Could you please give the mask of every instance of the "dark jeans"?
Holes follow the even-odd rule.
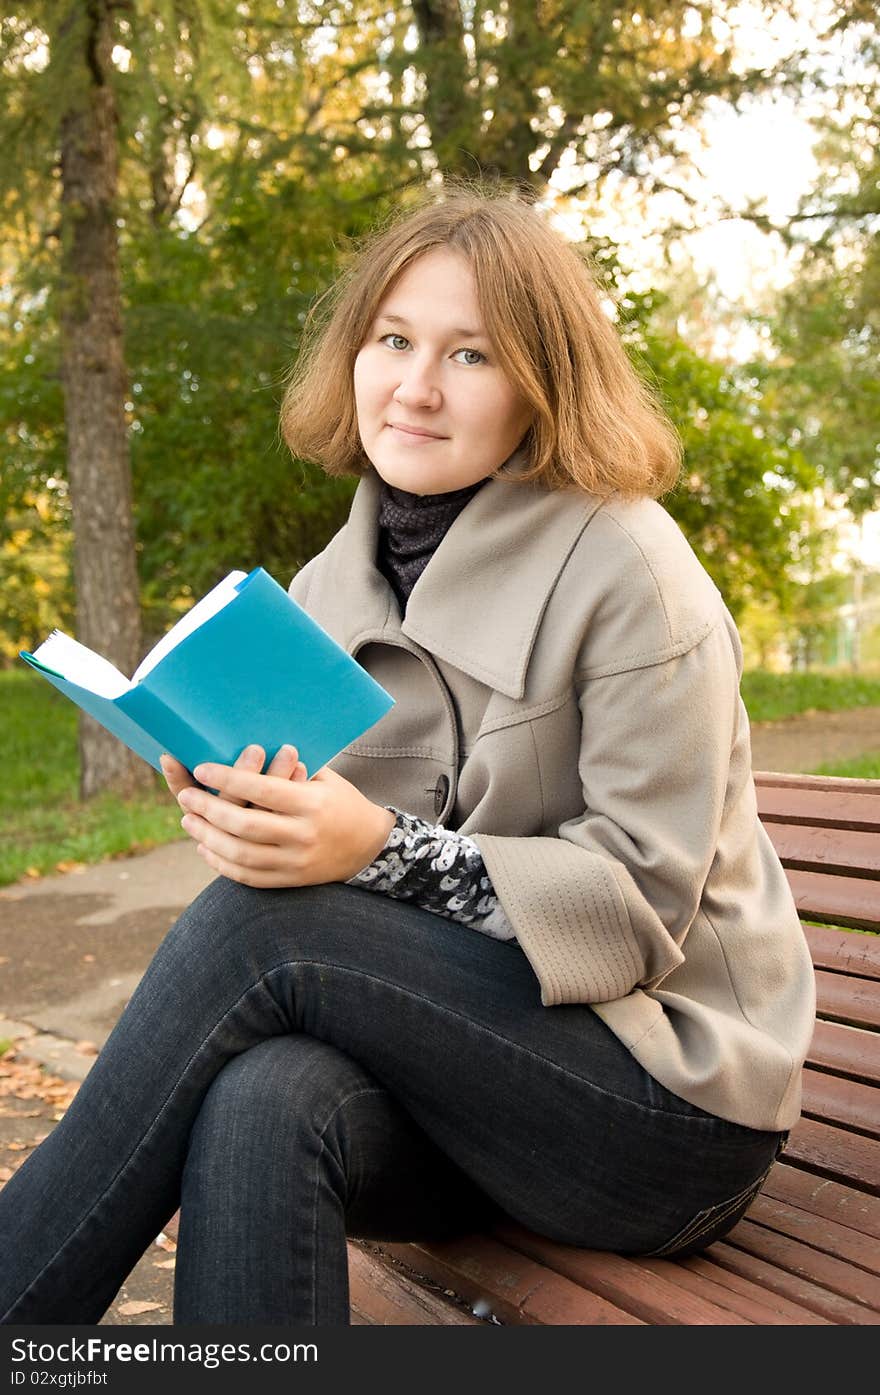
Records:
[[[181,1214],[175,1287],[175,1323],[347,1324],[348,1318],[346,1236],[415,1240],[464,1233],[504,1215],[559,1241],[626,1253],[698,1247],[731,1227],[776,1155],[780,1137],[724,1122],[674,1096],[646,1074],[588,1006],[541,1007],[538,983],[521,950],[408,904],[340,884],[276,891],[252,890],[219,878],[188,908],[164,940],[66,1115],[0,1192],[0,1311],[3,1323],[97,1323],[137,1261],[179,1205]]]

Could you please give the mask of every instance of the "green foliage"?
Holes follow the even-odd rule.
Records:
[[[264,566],[283,583],[343,522],[351,490],[309,467],[293,465],[276,432],[283,377],[323,267],[306,242],[303,212],[276,206],[278,241],[248,222],[247,211],[239,205],[234,221],[201,240],[165,229],[130,258],[126,289],[129,360],[132,366],[131,423],[139,560],[150,632],[160,632],[169,618],[168,605],[198,594],[233,567]],[[265,197],[262,212],[252,205],[256,217],[265,221]]]
[[[4,779],[0,787],[0,886],[27,874],[54,872],[59,863],[95,862],[109,856],[145,849],[181,836],[179,810],[157,776],[153,789],[129,801],[108,794],[81,804],[77,799],[78,771],[75,707],[22,664],[19,670],[0,672],[0,747],[4,752]]]
[[[793,589],[792,575],[803,566],[817,543],[805,497],[816,477],[804,457],[770,429],[763,417],[760,397],[727,368],[702,358],[682,342],[664,343],[652,341],[653,358],[684,446],[684,466],[679,488],[665,501],[736,615],[747,600],[775,596],[784,606]]]
[[[664,320],[665,296],[655,291],[642,296],[626,290],[626,276],[617,263],[615,251],[606,244],[596,249],[599,271],[616,301],[623,337],[637,368],[654,388],[681,435],[685,461],[678,486],[663,500],[737,617],[748,603],[771,600],[785,611],[798,589],[793,579],[813,563],[822,543],[814,524],[807,495],[818,479],[814,468],[765,414],[758,380],[750,374],[700,355],[672,331],[658,332],[653,325]]]
[[[118,222],[124,281],[128,398],[146,645],[152,642],[189,600],[234,566],[263,565],[283,582],[336,531],[346,514],[354,482],[331,481],[309,465],[291,463],[276,438],[277,404],[307,309],[347,255],[348,240],[419,186],[434,167],[487,168],[544,188],[566,149],[590,160],[591,181],[613,172],[652,187],[656,156],[673,154],[673,130],[709,100],[768,84],[770,73],[736,71],[722,20],[728,6],[667,0],[634,18],[609,1],[566,11],[516,0],[491,14],[482,7],[406,7],[367,14],[350,0],[301,7],[254,0],[231,8],[217,0],[146,0],[111,10],[119,56],[111,74],[120,115],[121,177]],[[0,579],[14,603],[0,639],[7,653],[55,623],[69,629],[72,604],[66,560],[68,519],[56,329],[57,123],[66,99],[54,77],[76,29],[58,30],[59,8],[47,0],[32,0],[24,17],[4,21],[0,51],[14,120],[5,132],[11,182],[4,211],[15,296],[0,311],[0,438],[11,460],[0,483],[7,532],[0,534]],[[685,475],[667,503],[736,613],[749,601],[772,595],[781,605],[790,571],[809,552],[808,521],[795,499],[811,479],[805,460],[783,432],[763,432],[756,388],[651,328],[653,299],[622,295],[620,304],[633,352],[661,387],[688,450]],[[37,577],[53,577],[51,603],[31,603]],[[613,248],[598,246],[600,266],[614,280]],[[45,66],[40,37],[49,36],[57,62]]]
[[[864,260],[841,270],[829,264],[814,250],[793,288],[781,297],[777,312],[770,323],[778,355],[769,364],[755,368],[763,383],[767,414],[812,463],[832,495],[841,496],[856,515],[877,506],[880,495],[880,313],[877,302],[867,304],[867,282],[878,275],[872,263],[880,267],[880,251],[873,247]]]
[[[861,677],[806,673],[776,674],[756,670],[743,672],[741,693],[751,721],[774,720],[799,713],[815,711],[836,711],[865,706],[880,706],[880,680]]]
[[[233,566],[263,565],[283,582],[332,535],[345,517],[353,483],[330,481],[311,466],[292,464],[277,439],[277,411],[285,372],[295,353],[307,307],[333,274],[338,246],[390,200],[387,173],[373,159],[346,158],[346,181],[340,180],[338,155],[327,161],[328,128],[304,129],[315,109],[313,79],[322,74],[325,107],[352,116],[359,110],[354,91],[344,101],[327,54],[306,61],[303,45],[311,31],[269,1],[238,7],[231,28],[228,7],[205,0],[182,9],[170,0],[151,0],[135,9],[114,11],[122,58],[112,74],[121,114],[122,170],[118,220],[123,271],[135,505],[147,645],[161,633],[183,605]],[[5,463],[0,484],[0,575],[8,602],[0,629],[0,659],[36,642],[52,625],[72,627],[72,603],[68,562],[70,521],[59,366],[57,282],[52,225],[57,218],[57,186],[49,175],[63,104],[47,69],[28,66],[34,45],[27,24],[6,23],[0,57],[23,114],[12,143],[30,177],[28,137],[43,153],[29,198],[7,204],[19,218],[9,250],[10,281],[18,294],[0,302],[0,431]],[[56,33],[57,11],[36,5],[29,19],[60,54],[76,35]],[[53,586],[49,605],[36,594],[48,578]]]
[[[405,119],[427,121],[433,157],[442,171],[471,175],[478,170],[520,180],[542,191],[566,154],[577,156],[587,188],[608,175],[634,179],[643,190],[662,187],[678,156],[677,130],[713,101],[767,88],[775,76],[769,68],[747,67],[736,54],[736,7],[725,0],[657,0],[632,12],[613,0],[565,5],[535,4],[533,0],[509,0],[502,5],[412,4],[412,26],[407,28],[402,8],[379,50],[392,83],[408,69],[421,80],[391,106],[375,104],[393,130],[405,130]],[[768,17],[783,6],[767,0],[763,10]]]
[[[880,779],[880,750],[876,753],[849,760],[841,760],[821,765],[810,773],[821,775],[830,775],[844,778],[863,779]]]
[[[839,37],[839,68],[826,62],[819,86],[834,89],[839,100],[816,119],[819,177],[801,202],[790,239],[801,246],[800,270],[769,322],[777,352],[766,373],[768,407],[819,470],[830,492],[843,497],[856,516],[880,504],[880,137],[880,28],[875,7],[863,0],[839,0],[830,32]]]

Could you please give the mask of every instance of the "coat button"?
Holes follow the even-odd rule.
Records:
[[[450,787],[450,783],[449,778],[445,775],[441,775],[434,790],[434,807],[435,813],[438,817],[445,806]]]

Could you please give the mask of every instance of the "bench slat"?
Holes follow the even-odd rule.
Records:
[[[641,1259],[559,1245],[529,1232],[512,1223],[500,1225],[493,1230],[505,1243],[550,1269],[652,1325],[744,1325],[749,1320],[727,1306],[723,1308],[677,1284],[674,1277],[674,1266],[669,1265],[669,1275],[659,1275],[643,1267]]]
[[[848,831],[778,823],[764,825],[784,867],[798,870],[834,873],[843,876],[862,876],[868,878],[880,878],[880,841],[876,832]]]
[[[874,1311],[880,1322],[880,1278],[857,1266],[852,1265],[789,1236],[767,1228],[747,1218],[739,1222],[725,1239],[726,1243],[820,1285]]]
[[[486,1325],[469,1312],[436,1295],[349,1241],[348,1253],[351,1315],[354,1325]]]
[[[880,1195],[880,1142],[841,1129],[817,1120],[801,1117],[791,1133],[785,1153],[786,1159],[791,1163],[805,1166],[822,1175],[868,1191],[873,1195]]]
[[[804,929],[815,967],[880,980],[880,934],[856,934],[832,930],[826,925],[806,925]],[[875,885],[873,910],[875,918],[880,918],[880,891]],[[842,889],[850,885],[852,878],[836,884]]]
[[[880,1325],[880,1313],[783,1268],[738,1248],[724,1241],[714,1243],[706,1252],[706,1256],[719,1266],[808,1308],[827,1318],[836,1325]]]
[[[641,1319],[582,1289],[578,1285],[484,1235],[476,1235],[450,1241],[406,1245],[382,1244],[380,1250],[445,1287],[451,1288],[472,1304],[480,1300],[488,1303],[493,1313],[504,1323],[536,1325],[644,1325]]]
[[[880,1084],[880,1035],[872,1032],[838,1023],[817,1021],[808,1055],[808,1061],[811,1065],[873,1084]]]
[[[728,1269],[723,1269],[701,1253],[676,1262],[675,1267],[681,1276],[688,1275],[709,1283],[713,1290],[727,1291],[730,1296],[727,1300],[719,1298],[719,1302],[744,1303],[766,1306],[773,1315],[773,1319],[755,1318],[755,1322],[791,1325],[833,1325],[832,1321],[778,1293],[757,1284]],[[671,1261],[650,1260],[650,1266]]]
[[[815,1249],[861,1268],[880,1278],[880,1249],[874,1237],[865,1235],[849,1226],[843,1225],[761,1193],[750,1207],[746,1218],[766,1228],[808,1245]]]
[[[785,823],[875,832],[880,831],[880,795],[876,792],[845,790],[832,791],[822,788],[763,783],[756,780],[756,791],[759,816],[764,823]]]
[[[764,1186],[762,1193],[823,1217],[876,1240],[880,1240],[880,1198],[778,1162],[774,1166]]]
[[[857,930],[876,931],[880,925],[880,890],[876,881],[858,877],[841,877],[830,874],[787,869],[787,876],[798,913],[803,921],[815,920],[827,925],[842,925]]]
[[[737,1314],[753,1325],[828,1325],[827,1320],[806,1309],[790,1303],[787,1313],[783,1313],[768,1304],[768,1296],[773,1302],[773,1295],[765,1295],[754,1285],[746,1285],[750,1293],[740,1292],[704,1274],[690,1270],[683,1264],[660,1259],[642,1259],[639,1264],[645,1271],[654,1275],[657,1281],[671,1282],[675,1287],[686,1290],[698,1297]]]
[[[817,1015],[861,1027],[880,1028],[880,981],[817,970],[815,976],[816,981]]]
[[[880,1138],[880,1119],[876,1088],[811,1069],[803,1071],[803,1110],[805,1114],[845,1128],[863,1132],[872,1137]]]
[[[814,790],[819,791],[827,798],[839,793],[861,795],[868,799],[880,799],[877,780],[873,779],[815,775],[805,773],[762,771],[753,771],[753,777],[757,793],[775,788],[788,789],[796,792]]]

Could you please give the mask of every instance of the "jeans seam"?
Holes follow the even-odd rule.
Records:
[[[367,981],[375,982],[409,997],[425,1003],[458,1019],[477,1031],[502,1043],[574,1081],[593,1090],[607,1099],[624,1100],[629,1105],[650,1115],[666,1119],[672,1117],[698,1125],[715,1124],[720,1121],[715,1116],[706,1114],[694,1115],[686,1112],[665,1110],[613,1093],[586,1077],[581,1076],[564,1066],[520,1043],[482,1024],[446,1005],[439,1007],[435,1000],[380,976],[324,960],[297,959],[283,962],[264,972],[267,978],[291,964],[336,970],[345,974],[352,974]]]
[[[704,1208],[685,1226],[679,1229],[671,1238],[659,1247],[646,1253],[644,1257],[661,1257],[670,1253],[672,1258],[679,1249],[692,1245],[710,1230],[719,1225],[745,1203],[750,1204],[757,1196],[771,1169],[767,1168],[758,1179],[742,1189],[731,1198],[712,1207]]]
[[[325,1135],[327,1130],[340,1110],[353,1100],[369,1094],[379,1095],[387,1093],[380,1087],[362,1086],[352,1091],[336,1104],[320,1129],[321,1148],[315,1159],[313,1187],[312,1267],[312,1295],[313,1299],[312,1318],[313,1325],[317,1325],[317,1305],[319,1288],[317,1270],[318,1200],[320,1163],[326,1150]]]

